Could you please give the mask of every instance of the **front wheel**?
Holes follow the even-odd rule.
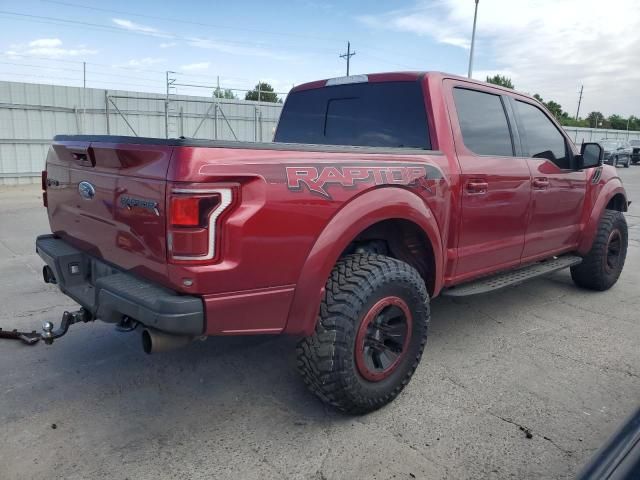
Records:
[[[622,212],[606,210],[602,218],[591,249],[580,264],[571,267],[571,277],[577,285],[584,288],[600,291],[608,290],[616,283],[622,271],[626,257],[628,242],[628,231],[626,221]]]
[[[624,163],[624,168],[629,168],[630,166],[631,161],[631,157],[629,156],[627,156],[627,159],[625,165]]]
[[[612,162],[612,166],[615,168],[617,168],[618,161],[618,157],[617,156],[613,158]]]
[[[336,264],[326,285],[314,334],[300,341],[297,348],[298,369],[309,389],[325,402],[347,413],[360,414],[378,409],[393,400],[408,383],[420,360],[426,343],[429,318],[429,297],[423,280],[415,269],[405,263],[386,256],[374,254],[355,254],[344,257]]]

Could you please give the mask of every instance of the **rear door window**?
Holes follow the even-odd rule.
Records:
[[[464,145],[470,150],[478,155],[499,156],[514,156],[512,139],[503,103],[499,95],[463,88],[454,88],[453,94]]]
[[[428,132],[427,119],[422,89],[418,81],[406,82],[354,83],[293,92],[288,97],[282,112],[274,141],[278,142],[335,145],[346,145],[430,149],[431,145]]]

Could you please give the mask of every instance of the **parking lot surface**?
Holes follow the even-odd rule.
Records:
[[[602,294],[576,289],[567,271],[492,294],[455,300],[443,298],[433,300],[431,331],[423,361],[407,388],[394,403],[373,414],[354,418],[333,412],[309,394],[295,372],[294,339],[282,337],[212,338],[177,351],[149,356],[143,354],[138,333],[119,333],[103,322],[76,325],[51,347],[0,340],[0,479],[90,479],[226,478],[253,479],[570,478],[640,401],[640,167],[618,169],[633,203],[628,214],[630,241],[626,267],[616,287]],[[50,231],[38,186],[0,187],[0,328],[38,329],[44,320],[58,322],[63,311],[76,305],[41,279],[42,263],[34,251],[35,236]]]

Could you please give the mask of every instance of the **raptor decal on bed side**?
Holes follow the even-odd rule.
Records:
[[[288,188],[293,191],[301,191],[305,185],[310,192],[319,194],[326,198],[331,199],[331,195],[327,192],[328,185],[339,185],[343,187],[354,187],[358,183],[367,183],[375,185],[391,184],[398,185],[419,185],[431,192],[431,186],[427,180],[440,180],[443,176],[438,169],[429,165],[402,165],[398,166],[386,165],[384,166],[346,166],[342,167],[332,166],[317,167],[313,166],[300,166],[286,167],[287,183]]]

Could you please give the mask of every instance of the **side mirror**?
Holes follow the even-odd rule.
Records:
[[[600,166],[603,163],[604,151],[601,145],[597,143],[583,143],[581,149],[581,153],[577,159],[577,166],[579,170],[589,168]]]

